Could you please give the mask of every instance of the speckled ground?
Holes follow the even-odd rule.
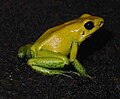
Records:
[[[99,99],[120,99],[120,0],[111,0],[107,1],[103,0],[2,0],[0,3],[0,99],[94,99],[92,98]],[[79,17],[82,13],[89,13],[95,15],[101,16],[105,19],[105,23],[103,28],[98,31],[91,37],[84,42],[81,46],[78,53],[78,59],[84,66],[88,72],[94,79],[92,80],[76,76],[77,75],[69,74],[74,78],[72,79],[68,78],[64,76],[45,76],[35,72],[27,65],[25,61],[17,58],[17,51],[19,47],[23,45],[34,41],[47,29],[51,27],[62,23],[69,20]]]

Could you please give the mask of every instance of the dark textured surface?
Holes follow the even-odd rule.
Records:
[[[109,98],[110,99],[120,99],[120,0],[108,0],[110,1],[104,0],[2,0],[0,3],[0,99],[60,99],[90,99],[94,98],[99,99],[97,98],[105,99]],[[73,75],[73,79],[67,78],[63,76],[44,76],[35,72],[27,66],[26,62],[18,59],[17,56],[17,51],[19,47],[27,43],[34,41],[47,29],[51,27],[72,19],[79,17],[82,13],[89,13],[95,15],[102,16],[105,20],[105,24],[103,28],[90,38],[85,41],[81,46],[78,53],[78,58],[84,66],[88,72],[94,79],[92,80],[87,79]]]

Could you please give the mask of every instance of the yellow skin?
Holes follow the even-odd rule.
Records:
[[[69,64],[71,62],[74,66],[77,71],[78,72],[74,72],[75,74],[80,75],[86,77],[90,77],[86,72],[84,68],[76,58],[78,47],[82,42],[102,26],[104,22],[103,18],[87,14],[83,14],[82,16],[77,19],[73,20],[72,20],[61,25],[56,26],[47,30],[35,43],[28,44],[24,46],[21,47],[18,51],[18,56],[19,58],[23,58],[26,56],[28,59],[29,57],[28,63],[32,68],[40,73],[48,75],[60,74],[65,75],[65,73],[69,73],[66,71],[59,70],[59,68],[64,68],[64,66]],[[68,56],[68,55],[70,55],[69,59]]]

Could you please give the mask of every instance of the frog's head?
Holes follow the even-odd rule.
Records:
[[[104,19],[100,17],[94,16],[87,14],[83,14],[80,18],[76,19],[78,20],[77,24],[79,25],[79,28],[77,28],[79,34],[79,38],[78,38],[77,42],[81,42],[90,36],[92,35],[90,34],[92,34],[97,30],[103,26],[104,20]]]

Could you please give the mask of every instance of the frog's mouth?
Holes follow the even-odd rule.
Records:
[[[89,34],[87,37],[87,38],[91,36],[93,34]]]
[[[81,37],[80,38],[80,42],[82,42],[91,36],[93,34],[88,34],[88,35]]]
[[[94,34],[90,34],[86,36],[86,39],[92,36]]]

